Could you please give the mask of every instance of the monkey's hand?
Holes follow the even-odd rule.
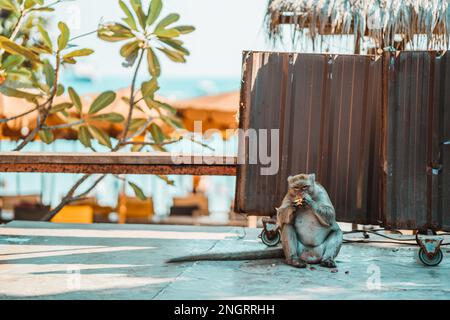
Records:
[[[331,212],[329,212],[329,208],[327,207],[320,206],[309,194],[305,194],[304,196],[303,194],[303,202],[304,206],[307,206],[313,210],[320,224],[326,227],[329,227],[333,224],[332,219]]]
[[[302,197],[302,204],[303,206],[307,206],[313,209],[314,209],[315,202],[311,196],[312,195],[307,194],[303,194]]]

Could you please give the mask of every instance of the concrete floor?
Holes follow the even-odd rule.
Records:
[[[444,249],[444,260],[439,267],[426,268],[415,260],[417,249],[393,245],[345,244],[338,259],[338,270],[333,271],[319,267],[299,270],[287,266],[280,260],[247,261],[239,262],[202,262],[168,265],[163,262],[169,258],[190,253],[264,249],[257,236],[260,230],[235,227],[202,227],[147,225],[62,225],[45,223],[13,222],[0,228],[0,299],[259,299],[450,299],[450,271],[449,246]]]

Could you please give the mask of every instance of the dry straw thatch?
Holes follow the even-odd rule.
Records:
[[[286,23],[295,24],[299,33],[294,33],[293,39],[303,34],[305,30],[309,30],[308,35],[314,39],[319,35],[327,34],[332,35],[352,34],[372,37],[377,48],[396,47],[398,35],[401,35],[403,44],[409,44],[412,49],[433,49],[440,50],[449,48],[450,18],[450,0],[269,0],[268,10],[266,18],[270,37],[276,40],[282,37],[281,25]],[[414,35],[423,34],[425,41],[419,41]]]

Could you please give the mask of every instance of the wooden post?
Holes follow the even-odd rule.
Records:
[[[359,29],[358,27],[356,34],[354,53],[359,55],[361,52],[361,38],[362,40],[361,34]]]

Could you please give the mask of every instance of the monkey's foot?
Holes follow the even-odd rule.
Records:
[[[322,261],[320,265],[323,267],[328,268],[335,268],[337,267],[336,262],[331,259],[327,259],[329,260]]]
[[[286,259],[286,262],[287,264],[296,268],[306,268],[307,266],[307,264],[303,261],[298,258],[293,258],[289,259]]]

